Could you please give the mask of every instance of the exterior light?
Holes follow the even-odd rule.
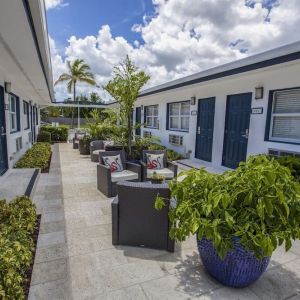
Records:
[[[264,88],[262,87],[256,87],[255,90],[255,98],[256,100],[261,99],[263,98],[264,90]]]
[[[194,96],[190,98],[190,103],[191,105],[195,105],[196,103],[196,97]]]
[[[7,93],[11,93],[11,82],[5,82],[4,84],[5,88],[5,92]]]

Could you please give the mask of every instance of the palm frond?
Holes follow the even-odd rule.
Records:
[[[72,77],[70,74],[64,73],[62,74],[61,74],[54,84],[55,85],[57,84],[71,79]]]
[[[84,82],[91,85],[96,85],[96,81],[92,78],[86,77],[82,77],[78,79],[80,80],[78,81]]]

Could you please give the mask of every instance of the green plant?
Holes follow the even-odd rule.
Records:
[[[285,248],[289,251],[293,240],[300,238],[300,185],[293,178],[288,168],[283,167],[274,159],[270,159],[265,156],[253,156],[248,159],[246,163],[241,163],[237,169],[220,174],[212,174],[203,169],[199,170],[191,170],[185,173],[185,178],[180,182],[170,182],[171,195],[177,200],[177,206],[169,211],[172,224],[170,232],[171,237],[181,241],[191,234],[197,234],[200,240],[204,237],[212,241],[220,257],[224,258],[227,252],[233,248],[233,237],[239,238],[241,244],[248,250],[252,251],[259,258],[270,256],[275,249],[285,241]],[[156,201],[156,208],[159,209],[166,204],[163,198],[158,197]]]
[[[38,134],[37,138],[37,142],[44,142],[51,143],[51,133],[47,131],[42,131]]]
[[[76,99],[76,84],[79,82],[83,82],[92,86],[96,85],[96,83],[94,79],[94,75],[90,72],[90,67],[81,59],[76,59],[71,63],[69,60],[67,63],[69,73],[62,73],[59,77],[55,84],[56,85],[63,82],[67,82],[67,87],[70,94],[72,90],[73,87],[73,100],[75,103]],[[74,125],[74,111],[73,108],[71,112],[72,114],[72,129]],[[80,110],[78,105],[78,118],[80,115]]]
[[[165,176],[159,174],[155,171],[154,171],[151,177],[151,180],[154,182],[160,182],[160,183],[164,181],[165,180]]]
[[[39,168],[43,171],[48,168],[50,159],[51,157],[51,145],[48,143],[38,143],[33,145],[31,149],[27,150],[27,151],[16,164],[15,167],[18,168]]]
[[[22,196],[24,197],[19,197],[7,204],[5,200],[0,200],[0,293],[1,299],[25,299],[24,288],[26,277],[26,273],[31,264],[33,259],[32,255],[33,247],[33,242],[32,235],[35,229],[37,218],[35,205],[32,202],[28,197]]]
[[[50,126],[42,126],[40,132],[40,133],[49,132],[51,135],[51,141],[54,142],[63,142],[67,141],[68,137],[68,126],[66,126],[62,125],[57,127],[49,125]]]
[[[179,153],[171,149],[169,149],[162,145],[155,143],[153,143],[149,145],[148,149],[151,150],[166,150],[167,152],[167,160],[169,161],[173,161],[177,160],[182,159],[182,155]]]
[[[124,133],[128,148],[128,154],[131,158],[131,149],[132,143],[133,127],[131,117],[133,108],[142,87],[147,83],[150,78],[144,71],[139,71],[132,61],[127,56],[124,62],[114,68],[114,77],[108,83],[104,88],[120,105],[120,113],[122,121],[126,124],[126,128],[124,125]]]
[[[300,158],[298,158],[290,155],[288,156],[284,156],[276,158],[277,160],[281,165],[286,167],[290,170],[292,175],[294,176],[296,180],[300,182]]]

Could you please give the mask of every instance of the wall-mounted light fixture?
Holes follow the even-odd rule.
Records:
[[[196,103],[196,97],[194,96],[190,98],[190,103],[191,105],[195,105]]]
[[[4,84],[6,94],[7,93],[11,93],[11,82],[6,82]]]
[[[264,98],[263,97],[264,93],[264,89],[261,85],[260,87],[256,87],[255,90],[255,98],[256,100]]]

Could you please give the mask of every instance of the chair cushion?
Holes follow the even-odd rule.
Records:
[[[92,154],[99,155],[100,152],[104,152],[106,150],[102,149],[100,150],[94,150],[92,153]]]
[[[102,156],[103,162],[107,167],[110,167],[112,173],[113,172],[119,172],[123,171],[123,167],[121,159],[120,154],[113,156]]]
[[[163,169],[164,165],[163,161],[164,155],[165,154],[152,154],[148,153],[146,154],[147,160],[147,169],[156,170]]]
[[[111,181],[114,182],[133,180],[139,179],[138,178],[138,174],[129,170],[124,170],[120,172],[115,172],[111,173]]]
[[[174,176],[174,172],[171,170],[167,168],[162,168],[164,169],[147,169],[147,178],[151,178],[153,174],[153,172],[155,172],[159,175],[163,175],[166,178],[173,178]]]
[[[104,147],[109,146],[113,146],[114,145],[114,141],[104,141],[103,144],[104,142]]]

